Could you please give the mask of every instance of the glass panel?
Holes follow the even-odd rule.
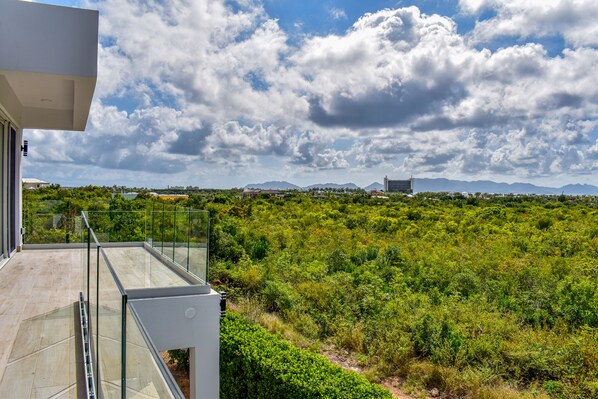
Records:
[[[189,272],[200,278],[205,282],[207,279],[208,252],[209,222],[208,212],[202,211],[191,211],[189,215]]]
[[[90,227],[93,229],[100,243],[109,242],[143,242],[145,239],[145,211],[96,211],[88,213]]]
[[[163,213],[162,218],[163,222],[162,226],[163,230],[163,248],[162,252],[164,256],[168,257],[170,260],[174,259],[174,254],[173,243],[175,233],[174,224],[174,218],[175,216],[173,211],[167,211]]]
[[[88,304],[88,315],[90,326],[89,328],[92,333],[92,339],[91,344],[93,357],[96,361],[93,366],[94,370],[94,378],[96,382],[98,377],[97,372],[99,370],[97,360],[97,331],[98,319],[97,315],[98,297],[98,283],[97,279],[98,255],[99,250],[92,239],[91,248],[89,252],[89,260],[90,264],[89,273],[89,297],[87,298]]]
[[[17,144],[19,147],[19,155],[20,153],[20,143],[17,142],[17,131],[9,123],[8,148],[8,175],[7,177],[8,189],[8,250],[10,254],[16,249],[17,243],[16,231],[17,227],[16,221],[17,211],[17,179],[18,175],[17,164]]]
[[[24,243],[29,244],[66,243],[81,242],[81,220],[80,216],[73,216],[62,214],[33,214],[27,216],[25,222],[25,228]]]
[[[110,238],[111,242],[143,242],[145,239],[145,211],[120,211],[118,212],[109,212],[111,223],[111,236]]]
[[[156,249],[160,253],[162,253],[163,245],[163,229],[164,219],[163,206],[157,203],[156,206],[152,208],[151,225],[151,233],[152,231],[151,243],[152,247]]]
[[[3,259],[6,255],[6,230],[7,226],[6,215],[6,207],[7,203],[6,198],[6,180],[5,173],[6,169],[5,164],[7,158],[5,150],[6,146],[5,142],[6,136],[6,124],[0,122],[0,259]]]
[[[132,309],[129,307],[127,314],[126,349],[126,376],[127,398],[175,398],[165,380],[156,361],[162,361],[155,359],[145,340],[135,319],[132,314]]]
[[[99,381],[98,385],[100,388],[104,398],[120,398],[122,383],[122,330],[123,314],[122,303],[123,297],[108,267],[106,256],[100,248],[98,272],[100,283],[99,295],[98,322],[96,329],[98,340]]]
[[[174,261],[186,270],[188,270],[188,241],[190,236],[189,221],[189,212],[183,208],[175,209],[174,216],[175,223],[174,246]]]

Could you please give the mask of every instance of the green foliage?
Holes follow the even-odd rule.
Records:
[[[522,388],[535,386],[553,396],[562,391],[565,397],[587,397],[598,370],[598,345],[588,338],[598,326],[598,272],[596,268],[598,245],[596,197],[568,198],[564,203],[551,197],[485,197],[479,193],[473,200],[438,194],[419,194],[413,197],[393,196],[383,203],[362,194],[313,200],[307,195],[297,193],[283,200],[229,198],[228,204],[213,204],[216,233],[220,225],[229,234],[226,249],[217,248],[211,260],[213,275],[234,298],[250,298],[308,337],[354,352],[379,375],[400,375],[428,386],[433,380],[448,394],[462,396],[486,384],[486,389],[501,383]],[[263,259],[252,251],[259,236],[270,244]],[[240,259],[245,253],[252,262],[250,268]],[[251,214],[231,210],[251,208]],[[580,359],[587,367],[579,369]],[[415,364],[431,365],[413,368]]]
[[[174,364],[178,371],[184,371],[189,370],[189,349],[176,349],[168,351],[169,357],[169,363]]]
[[[579,398],[598,397],[598,199],[594,197],[543,197],[475,195],[466,199],[449,193],[421,193],[410,197],[395,195],[384,201],[362,192],[351,194],[337,192],[313,198],[313,193],[294,192],[282,198],[243,198],[235,191],[195,191],[185,204],[210,210],[210,281],[227,291],[232,301],[253,303],[254,321],[265,315],[313,341],[315,345],[334,345],[353,354],[373,377],[399,376],[417,387],[440,388],[447,397],[516,397],[519,391],[522,395]],[[111,207],[136,205],[118,197],[110,201],[110,190],[91,188],[68,190],[56,187],[23,194],[30,204],[24,207],[39,213],[56,213],[66,218],[60,223],[41,218],[35,223],[56,239],[63,239],[68,231],[70,215],[82,209],[107,210]]]
[[[261,260],[265,258],[270,247],[270,243],[265,236],[259,236],[252,244],[251,249],[250,254],[251,252],[251,258],[255,260]]]
[[[327,398],[358,399],[392,398],[389,392],[368,382],[364,377],[331,364],[328,360],[316,354],[293,347],[277,336],[271,334],[259,327],[250,324],[241,317],[229,312],[221,324],[221,350],[220,397],[224,399],[229,398],[283,398],[294,399]]]
[[[539,230],[545,230],[549,229],[552,225],[553,223],[552,219],[551,219],[547,217],[543,217],[537,221],[536,226]]]

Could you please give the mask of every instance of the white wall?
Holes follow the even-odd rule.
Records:
[[[128,300],[135,309],[154,344],[159,351],[183,348],[190,348],[191,373],[190,378],[192,398],[199,399],[218,399],[219,393],[220,294],[212,290],[209,294],[159,298]]]
[[[12,0],[0,0],[0,69],[64,75],[72,75],[92,77],[97,76],[98,11],[79,9]]]
[[[0,0],[0,103],[15,124],[22,128],[50,129],[55,130],[85,130],[97,77],[98,19],[98,11],[80,9],[13,0]]]

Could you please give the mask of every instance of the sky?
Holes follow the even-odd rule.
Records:
[[[352,182],[362,186],[388,178],[441,178],[506,182],[526,182],[555,187],[572,183],[598,184],[598,4],[595,0],[435,0],[424,1],[348,0],[112,0],[50,1],[46,3],[100,10],[97,84],[86,132],[24,131],[30,150],[22,174],[67,186],[95,184],[161,188],[174,185],[225,188],[282,179],[299,185]]]

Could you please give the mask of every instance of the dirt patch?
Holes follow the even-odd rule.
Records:
[[[181,370],[177,369],[176,365],[170,363],[170,357],[168,351],[165,351],[160,353],[162,357],[165,362],[178,385],[185,398],[190,399],[190,389],[189,370]]]
[[[360,366],[354,356],[349,352],[345,350],[339,350],[332,346],[326,346],[321,349],[320,353],[327,358],[333,363],[341,367],[346,370],[354,371],[363,375],[366,371],[364,367]],[[403,380],[398,377],[390,377],[381,381],[380,385],[389,390],[394,398],[399,399],[413,399],[413,397],[406,394],[402,389]]]

